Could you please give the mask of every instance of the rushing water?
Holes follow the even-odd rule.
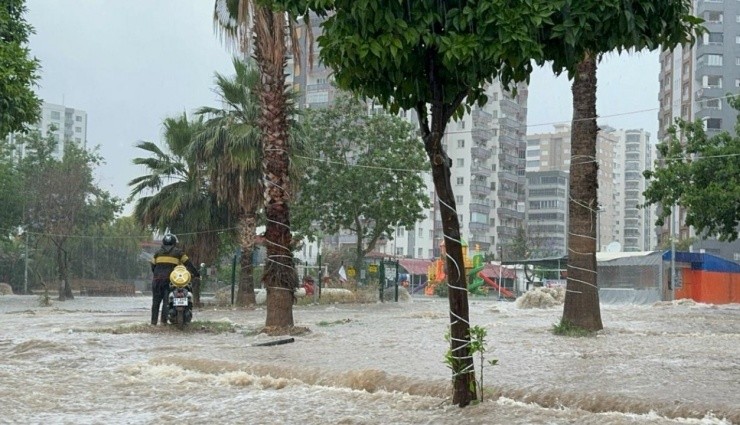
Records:
[[[449,319],[446,299],[426,298],[404,303],[294,307],[295,325],[308,327],[312,332],[296,337],[294,343],[268,347],[252,345],[276,338],[253,334],[264,323],[265,309],[245,310],[212,307],[196,311],[195,321],[230,321],[239,327],[237,333],[184,333],[158,326],[139,333],[110,332],[148,321],[150,299],[82,297],[40,308],[36,296],[0,296],[0,423],[45,423],[92,424],[102,423],[339,424],[723,424],[740,423],[740,305],[714,306],[689,303],[661,304],[653,306],[601,306],[605,330],[594,338],[568,338],[551,335],[550,331],[563,309],[520,309],[511,303],[470,299],[471,323],[488,328],[488,359],[497,358],[500,364],[484,370],[484,385],[492,389],[488,400],[462,409],[451,404],[450,373],[442,361],[447,347],[444,337]]]

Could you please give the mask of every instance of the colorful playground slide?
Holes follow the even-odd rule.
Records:
[[[483,273],[479,271],[478,276],[484,280],[484,282],[493,288],[498,291],[499,289],[499,285],[494,281],[482,274]],[[511,291],[504,287],[500,287],[500,294],[507,298],[516,298],[515,296]]]

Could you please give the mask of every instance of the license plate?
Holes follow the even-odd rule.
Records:
[[[174,298],[173,301],[173,305],[176,306],[183,306],[187,307],[188,305],[188,299],[186,298]]]

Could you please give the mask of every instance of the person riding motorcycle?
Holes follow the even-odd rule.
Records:
[[[157,325],[157,320],[160,313],[160,305],[162,306],[161,311],[161,323],[167,325],[168,305],[168,299],[170,283],[170,275],[174,268],[179,265],[184,265],[194,278],[199,278],[200,274],[188,257],[180,248],[176,247],[177,239],[175,235],[171,234],[166,234],[162,240],[162,246],[153,256],[151,267],[153,272],[152,291],[153,299],[151,313],[151,325]]]

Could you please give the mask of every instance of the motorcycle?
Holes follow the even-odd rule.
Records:
[[[170,290],[168,298],[169,309],[168,314],[170,323],[176,324],[179,329],[183,329],[185,325],[191,322],[192,318],[193,297],[190,285],[191,275],[185,266],[177,265],[170,275]]]

